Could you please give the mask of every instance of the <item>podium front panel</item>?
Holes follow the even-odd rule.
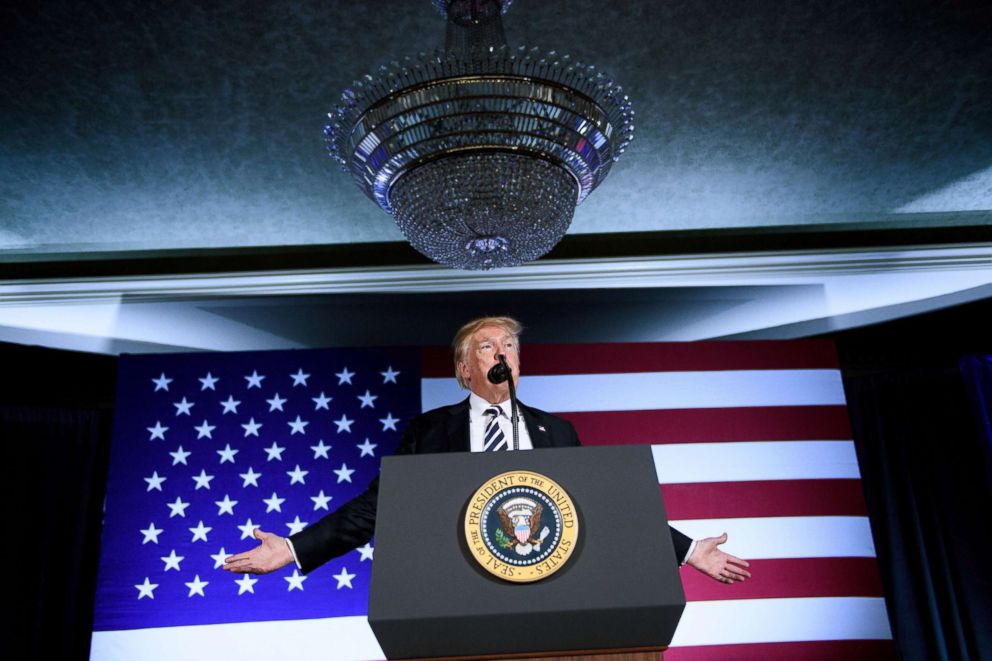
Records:
[[[369,622],[387,658],[414,658],[576,650],[655,647],[669,645],[685,602],[650,447],[644,446],[544,449],[519,452],[430,454],[386,457],[382,464],[369,611]],[[507,471],[534,471],[554,480],[570,495],[579,517],[579,534],[575,550],[565,566],[548,577],[534,583],[511,583],[491,575],[472,558],[464,537],[464,518],[469,499],[488,480]]]

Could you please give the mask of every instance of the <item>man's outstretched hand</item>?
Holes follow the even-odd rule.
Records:
[[[729,584],[744,581],[752,575],[745,568],[749,566],[748,562],[726,553],[717,547],[726,542],[728,537],[725,532],[719,537],[704,538],[698,541],[687,563],[699,571],[716,580]]]
[[[249,551],[227,557],[224,561],[224,570],[236,573],[265,574],[275,571],[295,561],[294,560],[285,538],[273,533],[267,533],[257,528],[253,531],[255,538],[261,541],[260,545]]]

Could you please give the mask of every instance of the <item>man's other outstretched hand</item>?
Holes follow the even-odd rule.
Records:
[[[249,551],[227,557],[224,561],[224,570],[236,573],[265,574],[275,571],[294,562],[293,557],[285,538],[273,533],[267,533],[257,528],[253,531],[255,538],[261,541],[260,545]]]
[[[729,537],[724,533],[719,537],[704,538],[698,541],[687,563],[699,571],[718,581],[730,584],[748,579],[752,575],[745,568],[749,566],[748,562],[720,550],[718,546],[726,542]]]

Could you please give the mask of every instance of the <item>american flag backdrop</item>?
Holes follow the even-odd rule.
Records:
[[[379,457],[394,450],[406,421],[417,412],[458,401],[466,395],[456,385],[447,348],[382,350],[327,350],[166,355],[122,357],[92,649],[93,659],[267,657],[370,659],[383,658],[364,617],[373,545],[347,554],[303,578],[291,566],[270,576],[239,578],[217,568],[221,556],[256,544],[246,536],[255,525],[283,535],[318,518],[363,489],[377,469]],[[522,356],[521,401],[571,420],[585,445],[650,444],[668,514],[674,525],[695,538],[729,533],[728,552],[751,560],[752,580],[727,587],[687,567],[680,571],[689,603],[666,658],[677,660],[712,658],[888,658],[894,654],[834,348],[824,341],[525,345]]]
[[[112,448],[96,600],[94,631],[132,631],[149,628],[364,615],[367,608],[367,591],[374,548],[370,545],[331,562],[318,573],[306,577],[292,570],[264,576],[234,575],[220,570],[225,556],[256,546],[253,528],[288,536],[360,493],[378,472],[379,457],[396,449],[406,421],[420,410],[420,352],[407,350],[320,350],[123,356],[120,362]]]

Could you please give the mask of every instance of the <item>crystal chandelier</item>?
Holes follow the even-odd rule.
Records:
[[[575,209],[604,178],[633,137],[633,109],[622,88],[606,75],[556,52],[507,48],[501,17],[513,0],[433,0],[434,6],[447,20],[445,49],[390,63],[346,88],[324,131],[326,148],[367,195],[393,217],[412,246],[431,260],[456,268],[475,270],[517,265],[544,255],[561,239],[570,225]]]

